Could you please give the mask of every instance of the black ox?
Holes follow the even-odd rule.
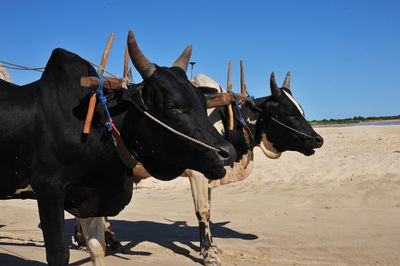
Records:
[[[308,156],[314,154],[314,149],[322,147],[324,141],[321,135],[317,134],[305,118],[303,109],[293,97],[290,87],[290,73],[288,73],[281,88],[276,84],[274,72],[270,79],[270,86],[271,96],[250,99],[233,108],[234,129],[229,131],[229,117],[227,109],[223,107],[215,108],[209,115],[209,120],[221,133],[224,137],[232,143],[236,151],[237,156],[233,167],[226,167],[227,173],[223,179],[210,181],[204,178],[203,174],[196,171],[188,170],[183,174],[189,177],[195,209],[195,213],[199,223],[200,247],[204,265],[211,266],[221,265],[219,256],[220,250],[213,241],[210,225],[211,203],[211,196],[212,188],[221,184],[225,184],[242,180],[250,176],[253,168],[253,150],[255,146],[259,146],[267,157],[271,159],[279,158],[284,151],[296,151]],[[222,90],[217,83],[206,76],[199,74],[192,82],[200,87],[207,97],[213,100]],[[125,251],[111,230],[108,221],[104,226],[106,233],[105,239],[111,247],[117,251]],[[134,172],[135,183],[150,176],[143,167],[135,167]],[[78,226],[78,232],[75,237],[80,245],[84,245],[83,233]]]
[[[250,175],[253,167],[253,148],[258,145],[269,159],[277,159],[284,151],[296,151],[308,156],[314,154],[314,149],[319,148],[323,145],[323,138],[317,134],[305,118],[303,109],[294,98],[290,89],[290,73],[288,73],[281,88],[276,84],[274,72],[270,79],[271,96],[257,98],[235,105],[233,109],[234,128],[230,131],[228,127],[228,113],[226,108],[216,108],[209,116],[210,121],[215,125],[222,121],[223,128],[218,128],[225,137],[234,146],[237,155],[233,169],[227,166],[227,174],[224,179],[208,182],[201,173],[194,171],[187,171],[190,179],[196,215],[199,223],[201,253],[205,265],[220,265],[220,260],[218,254],[222,251],[213,243],[210,225],[211,201],[211,188],[221,184],[233,182],[245,179]],[[197,82],[197,84],[204,87],[207,97],[213,97],[213,91],[218,94],[220,88],[206,87],[208,82]]]
[[[89,100],[92,90],[80,87],[80,77],[85,76],[98,76],[93,67],[77,55],[61,49],[54,49],[40,80],[24,86],[18,86],[0,80],[0,199],[23,198],[36,198],[45,242],[47,262],[51,265],[67,265],[69,258],[69,251],[66,245],[64,233],[64,209],[77,217],[112,216],[117,215],[130,201],[132,194],[132,182],[131,171],[120,160],[110,138],[110,133],[104,123],[106,119],[100,106],[96,107],[91,133],[87,139],[83,141],[81,132]],[[225,173],[223,166],[231,163],[235,155],[234,148],[222,138],[208,120],[206,110],[206,100],[202,93],[188,81],[185,73],[191,53],[190,45],[175,62],[173,67],[160,67],[147,60],[140,50],[131,31],[128,37],[129,52],[132,61],[144,80],[140,85],[130,85],[128,89],[123,89],[106,93],[110,113],[129,151],[136,155],[153,176],[165,179],[175,178],[186,168],[196,169],[212,179],[221,178]],[[219,152],[210,149],[178,136],[157,124],[143,114],[143,109],[170,126],[191,137],[216,148]],[[34,192],[23,190],[30,185]]]

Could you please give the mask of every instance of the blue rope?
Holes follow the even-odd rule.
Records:
[[[238,99],[237,95],[231,91],[227,91],[230,93],[234,96],[234,103],[237,108],[239,116],[239,120],[242,126],[247,126],[247,124],[246,124],[242,114]]]
[[[234,97],[234,103],[238,111],[239,119],[240,122],[243,128],[246,128],[251,138],[251,140],[248,140],[245,135],[243,136],[246,143],[249,149],[251,149],[251,143],[249,142],[253,141],[253,143],[256,143],[255,139],[249,127],[245,121],[242,114],[237,95],[231,91],[227,91],[230,92]]]
[[[109,131],[112,131],[112,120],[109,111],[107,107],[107,100],[105,96],[104,97],[103,89],[104,83],[103,74],[98,74],[99,84],[98,88],[96,89],[96,93],[99,100],[103,107],[103,109],[108,120],[109,121],[105,122],[105,125]]]
[[[137,161],[133,155],[129,152],[124,144],[122,139],[118,130],[114,124],[108,109],[107,104],[107,99],[104,95],[103,89],[104,83],[103,75],[98,73],[98,77],[93,77],[99,79],[99,85],[96,91],[97,97],[101,104],[108,121],[104,123],[108,130],[108,131],[112,132],[111,134],[113,141],[115,147],[118,155],[122,161],[127,167],[134,168],[136,165]]]

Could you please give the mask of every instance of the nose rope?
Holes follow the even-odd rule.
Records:
[[[309,138],[313,139],[315,138],[305,133],[295,129],[283,123],[276,119],[271,116],[270,115],[270,119],[284,127],[285,127],[297,133]]]
[[[276,119],[269,114],[267,113],[257,106],[256,106],[254,101],[248,94],[248,97],[251,107],[258,111],[258,112],[262,113],[267,116],[273,121],[286,128],[299,134],[304,136],[308,138],[314,139],[315,138],[305,133],[291,127]]]
[[[193,138],[179,131],[172,128],[156,118],[146,111],[143,110],[132,101],[131,101],[134,105],[138,109],[148,117],[158,124],[162,126],[173,133],[182,137],[183,138],[193,142],[204,147],[217,152],[221,152],[221,150],[217,148],[207,144],[203,142]],[[107,102],[106,98],[103,93],[103,88],[104,80],[101,74],[98,74],[100,80],[98,88],[96,91],[98,95],[98,97],[103,106],[103,108],[108,119],[108,120],[105,124],[108,130],[111,131],[116,128],[110,115],[107,106]]]
[[[207,148],[214,151],[218,152],[222,151],[221,150],[215,147],[209,145],[203,142],[193,138],[179,131],[178,131],[159,120],[153,116],[149,113],[143,110],[137,106],[139,110],[140,110],[148,117],[158,124],[175,134],[180,136],[197,144]]]
[[[156,118],[152,115],[138,106],[134,101],[130,101],[133,105],[145,115],[152,120],[166,129],[179,136],[192,142],[209,149],[217,152],[221,152],[221,150],[217,148],[207,144],[199,140],[193,138],[169,126],[163,122]],[[139,91],[137,90],[134,92],[136,93]]]

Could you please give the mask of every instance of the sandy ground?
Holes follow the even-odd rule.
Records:
[[[224,265],[400,265],[400,126],[360,126],[337,128],[317,128],[318,132],[325,138],[325,145],[310,158],[293,152],[285,152],[279,160],[268,160],[257,149],[254,172],[247,180],[214,189],[212,215],[214,240],[224,252],[221,256]],[[113,228],[130,253],[109,255],[105,258],[109,265],[200,265],[198,234],[188,180],[180,178],[170,182],[161,182],[149,179],[140,185],[144,188],[136,191],[130,204],[121,214],[111,219]],[[0,201],[0,265],[42,265],[45,260],[45,255],[37,211],[36,202],[28,200]],[[79,250],[71,240],[73,232],[73,221],[71,216],[66,214],[66,231],[71,249],[70,265],[90,265],[89,254]]]

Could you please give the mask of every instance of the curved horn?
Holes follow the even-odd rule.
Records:
[[[290,89],[290,72],[287,72],[287,74],[282,86],[283,87]]]
[[[174,67],[178,67],[182,69],[186,72],[188,67],[188,66],[192,51],[192,45],[188,45],[184,50],[182,53],[178,58],[173,64]]]
[[[128,39],[127,41],[129,54],[133,64],[142,77],[144,79],[145,79],[151,76],[155,70],[156,69],[154,65],[146,58],[138,46],[136,40],[132,31],[130,30],[128,35]]]
[[[270,86],[271,92],[273,97],[276,98],[280,96],[281,94],[281,90],[279,89],[275,80],[275,76],[274,72],[271,73],[270,82]]]

